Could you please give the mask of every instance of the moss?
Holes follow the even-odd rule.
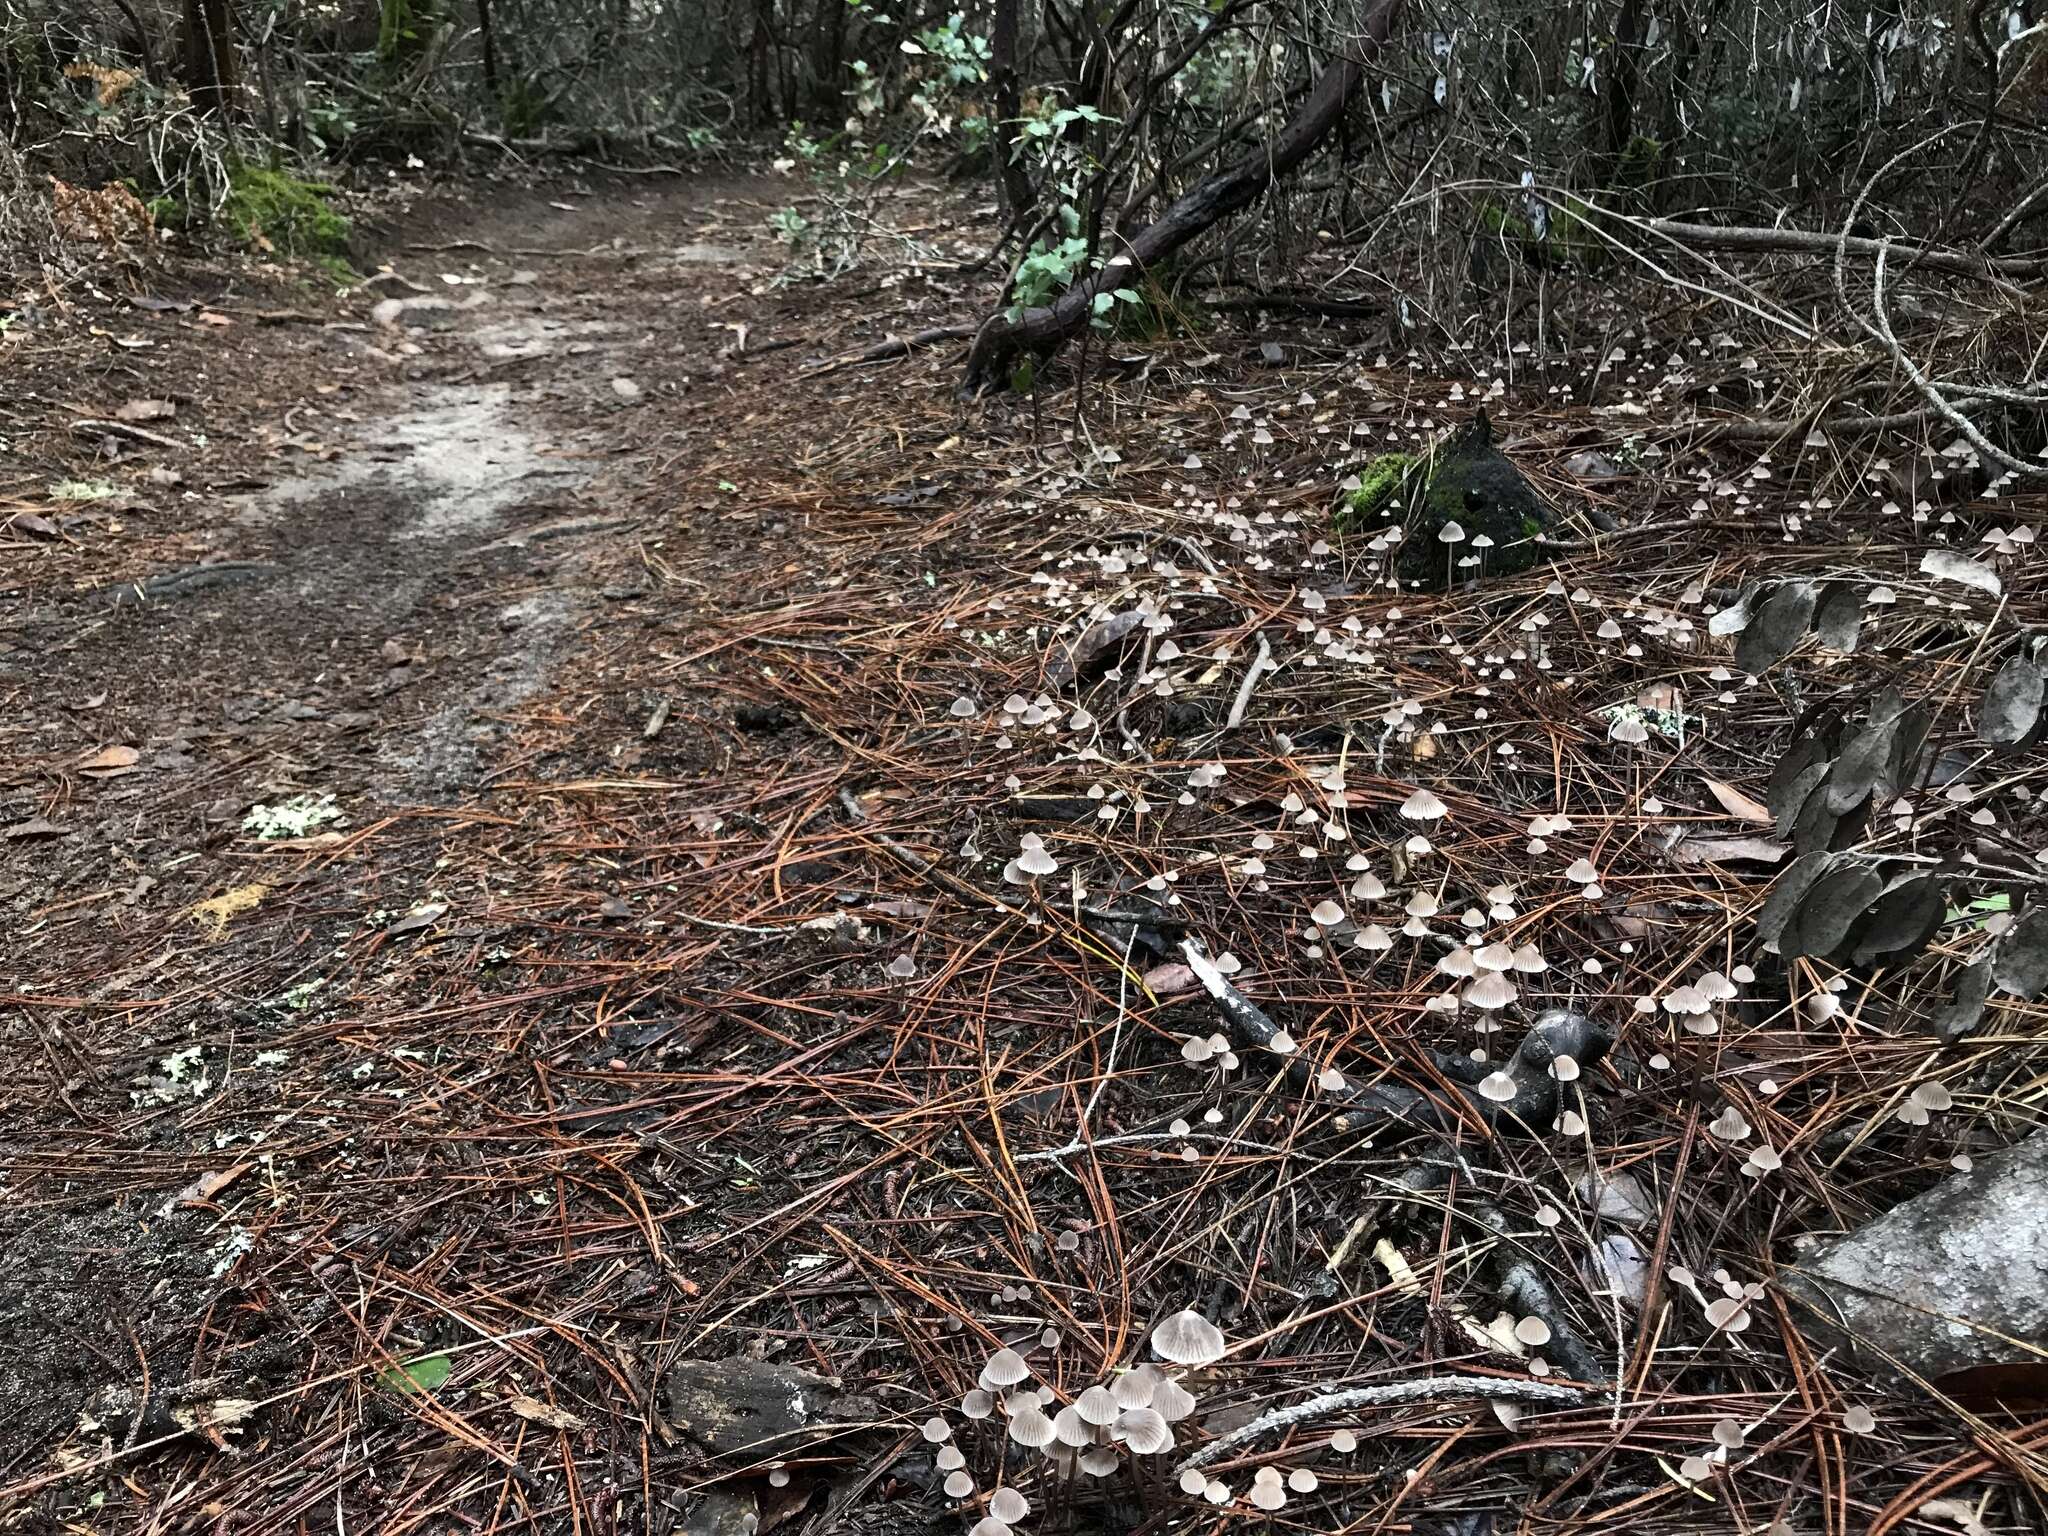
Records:
[[[240,164],[230,170],[230,192],[220,212],[221,223],[251,247],[277,256],[310,259],[343,282],[355,280],[348,261],[349,221],[329,205],[330,187],[262,167]]]
[[[1663,168],[1664,144],[1649,135],[1636,134],[1629,141],[1616,162],[1614,180],[1617,186],[1639,191],[1646,189],[1659,178]]]
[[[1551,206],[1544,233],[1539,236],[1528,218],[1496,201],[1482,202],[1477,213],[1482,230],[1501,242],[1521,251],[1532,264],[1548,269],[1593,269],[1603,265],[1608,252],[1580,210],[1586,205],[1568,198],[1563,206]]]
[[[1390,510],[1392,502],[1417,467],[1419,461],[1412,454],[1397,452],[1381,455],[1370,461],[1360,473],[1358,486],[1343,497],[1334,523],[1341,532],[1363,527],[1368,521]]]

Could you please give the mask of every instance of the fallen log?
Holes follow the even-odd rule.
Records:
[[[1277,178],[1284,177],[1309,157],[1339,121],[1392,32],[1403,0],[1364,0],[1351,50],[1331,60],[1295,112],[1270,141],[1195,185],[1129,241],[1129,245],[1047,305],[1021,310],[1000,309],[981,325],[970,351],[960,392],[969,398],[1004,386],[1020,353],[1049,354],[1089,324],[1096,295],[1130,285],[1136,275],[1160,262],[1224,218],[1252,204]]]

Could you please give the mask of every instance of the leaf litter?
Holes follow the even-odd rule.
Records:
[[[1114,459],[1045,427],[1021,404],[962,428],[937,367],[880,389],[820,378],[800,404],[700,450],[692,483],[746,486],[745,524],[675,481],[639,492],[678,535],[650,557],[635,622],[601,627],[524,713],[517,756],[477,808],[391,816],[334,849],[267,850],[340,815],[331,795],[249,812],[244,848],[321,893],[332,981],[290,1021],[287,1096],[306,1123],[229,1125],[208,1056],[179,1061],[159,1110],[210,1084],[204,1133],[254,1136],[276,1169],[212,1198],[254,1236],[228,1278],[261,1276],[215,1346],[227,1361],[276,1330],[300,1337],[306,1398],[240,1450],[243,1490],[281,1487],[318,1436],[335,1452],[375,1434],[396,1459],[508,1416],[557,1433],[493,1443],[523,1469],[567,1443],[579,1479],[621,1434],[623,1482],[700,1479],[713,1469],[655,1427],[670,1362],[789,1352],[889,1402],[908,1429],[947,1418],[1003,1345],[1063,1402],[1134,1369],[1131,1343],[1195,1304],[1228,1345],[1202,1371],[1207,1439],[1391,1381],[1476,1375],[1559,1392],[1472,1415],[1459,1445],[1429,1464],[1427,1512],[1442,1523],[1522,1505],[1530,1454],[1597,1448],[1556,1492],[1558,1515],[1685,1531],[1723,1480],[1819,1528],[1822,1459],[1862,1498],[1919,1508],[1975,1451],[1925,1426],[1940,1411],[1899,1382],[1831,1361],[1824,1370],[1768,1288],[1788,1234],[1871,1217],[2024,1129],[2023,1090],[2044,1064],[2039,763],[1936,782],[1939,753],[1974,739],[1989,605],[1952,608],[1955,563],[1759,494],[1742,509],[1464,591],[1383,586],[1391,550],[1331,536],[1343,435],[1423,449],[1463,413],[1403,361],[1290,339],[1246,368],[1167,342],[1145,381],[1090,382],[1089,430],[1119,443]],[[1309,1520],[1396,1514],[1420,1458],[1451,1442],[1369,1401],[1270,1424],[1234,1447],[1244,1499],[1278,1480]],[[1664,834],[1769,820],[1798,856],[1672,858]],[[1657,680],[1682,680],[1683,738],[1586,723]],[[1588,418],[1532,389],[1503,392],[1533,461]],[[863,1486],[881,1451],[855,1435],[807,1452],[804,1476]],[[2030,554],[1994,557],[2009,626],[2039,625]],[[672,427],[688,405],[644,365],[636,432]],[[1957,1107],[1917,1127],[1889,1113],[1931,1070]],[[930,1519],[950,1518],[935,1453],[906,1484]],[[2024,675],[1977,717],[2022,738]],[[1540,1022],[1584,1020],[1603,1047],[1571,1056]],[[378,944],[361,911],[405,913],[408,944]],[[448,1352],[457,1336],[491,1363],[459,1384]],[[893,506],[881,498],[944,469],[943,491]],[[768,1478],[780,1451],[746,1452],[727,1469]],[[1303,1447],[1355,1447],[1290,1481]],[[644,733],[646,699],[676,699],[659,740]],[[1747,465],[1702,449],[1709,490]],[[1467,357],[1457,382],[1490,389],[1498,364]],[[991,1402],[1012,1427],[1059,1405]],[[1968,1471],[2003,1501],[2011,1467]],[[774,712],[774,732],[739,723],[740,708]]]

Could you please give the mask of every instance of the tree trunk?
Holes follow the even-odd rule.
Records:
[[[205,115],[230,108],[236,93],[237,80],[230,0],[183,0],[184,80],[195,109]]]
[[[500,81],[490,0],[476,0],[480,37],[482,72],[487,89],[495,101],[500,93]]]
[[[1641,0],[1622,0],[1615,26],[1613,50],[1608,69],[1604,106],[1604,170],[1601,180],[1611,185],[1624,166],[1634,139],[1640,58],[1644,24]]]
[[[1014,318],[1001,309],[983,322],[970,352],[960,392],[971,396],[1004,386],[1013,359],[1023,351],[1050,353],[1088,325],[1096,294],[1131,285],[1140,271],[1166,258],[1224,218],[1250,205],[1274,182],[1307,159],[1340,119],[1391,33],[1403,0],[1366,0],[1352,51],[1331,60],[1292,116],[1270,141],[1186,192],[1104,264],[1047,305],[1027,310]]]
[[[1018,51],[1020,47],[1019,0],[995,0],[991,41],[990,71],[991,101],[990,146],[1004,203],[1013,223],[1021,223],[1030,210],[1032,195],[1029,174],[1016,157],[1018,134],[1017,121],[1022,113]]]
[[[826,123],[838,123],[846,114],[845,39],[849,6],[846,0],[816,0],[818,11],[813,22],[814,31],[811,62],[811,93],[815,110]]]
[[[773,84],[770,51],[770,14],[774,0],[756,0],[748,48],[749,60],[748,69],[750,104],[753,120],[758,125],[765,125],[772,121],[774,113],[772,94]]]

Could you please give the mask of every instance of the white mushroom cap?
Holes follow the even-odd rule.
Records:
[[[1506,945],[1497,942],[1482,947],[1472,956],[1478,965],[1490,970],[1503,972],[1513,968],[1515,964],[1515,951]]]
[[[1094,1429],[1072,1404],[1059,1409],[1052,1421],[1056,1437],[1061,1443],[1077,1448],[1094,1444]]]
[[[1090,1424],[1098,1426],[1109,1423],[1117,1417],[1118,1406],[1109,1390],[1101,1385],[1092,1385],[1084,1390],[1076,1400],[1075,1407],[1081,1418]]]
[[[1447,814],[1447,806],[1427,788],[1417,788],[1400,807],[1400,814],[1403,818],[1413,820],[1432,820],[1440,818]]]
[[[1519,997],[1518,989],[1499,971],[1486,971],[1465,988],[1463,995],[1464,1001],[1474,1007],[1490,1011],[1505,1007]]]
[[[1125,1409],[1150,1407],[1163,1377],[1156,1367],[1147,1363],[1121,1373],[1110,1383],[1109,1393],[1119,1407]]]
[[[1115,1433],[1134,1453],[1145,1455],[1157,1454],[1172,1448],[1175,1439],[1166,1420],[1155,1408],[1142,1408],[1125,1411],[1115,1420]]]
[[[1177,1422],[1189,1416],[1196,1408],[1196,1399],[1175,1379],[1168,1377],[1161,1380],[1155,1391],[1151,1405],[1168,1423]]]
[[[1021,1409],[1011,1417],[1008,1430],[1011,1439],[1029,1448],[1042,1448],[1051,1444],[1056,1436],[1054,1424],[1035,1405]]]
[[[1024,1381],[1030,1374],[1028,1366],[1020,1354],[1012,1348],[1004,1347],[992,1355],[983,1369],[982,1375],[988,1383],[997,1386],[1010,1386]]]
[[[1031,1508],[1028,1500],[1014,1488],[1006,1486],[995,1491],[990,1500],[989,1507],[990,1516],[1012,1526],[1029,1516]]]
[[[1223,1335],[1213,1324],[1191,1309],[1185,1309],[1166,1318],[1156,1326],[1151,1335],[1152,1347],[1159,1356],[1175,1364],[1198,1367],[1209,1364],[1222,1357],[1226,1347]]]

